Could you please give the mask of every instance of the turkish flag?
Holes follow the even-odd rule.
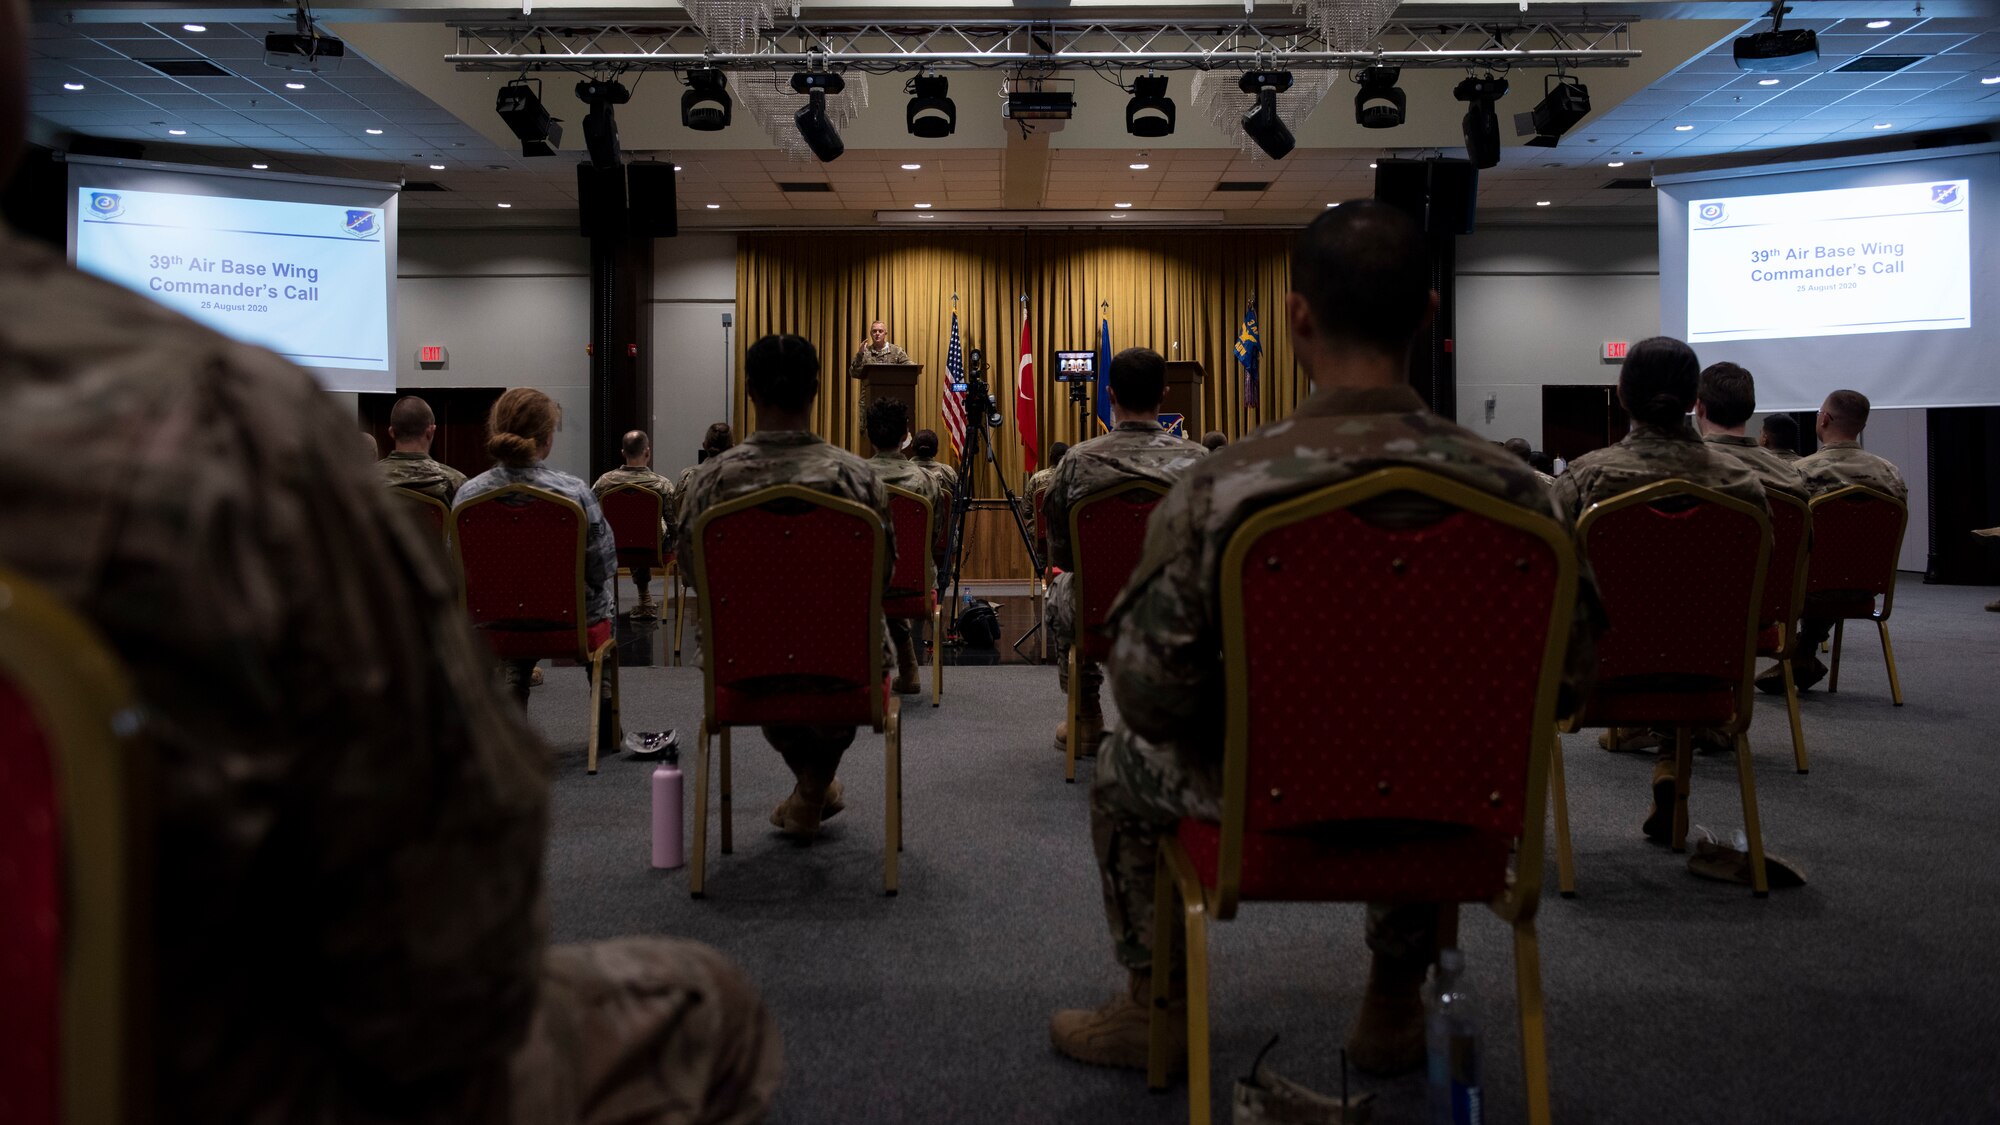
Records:
[[[1024,472],[1033,472],[1038,464],[1038,435],[1034,365],[1028,316],[1024,314],[1017,372],[1016,421],[1024,452]]]

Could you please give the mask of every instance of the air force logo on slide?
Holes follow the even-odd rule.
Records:
[[[90,198],[90,210],[93,216],[104,219],[117,217],[123,213],[122,203],[119,194],[104,192],[92,192]]]
[[[1934,205],[1947,206],[1956,203],[1959,197],[1958,185],[1953,183],[1935,184],[1931,186],[1931,200]]]
[[[377,232],[377,217],[375,212],[368,210],[347,210],[344,227],[347,233],[352,236],[365,238]]]
[[[1724,205],[1718,202],[1702,203],[1699,208],[1699,218],[1705,223],[1714,223],[1722,221],[1726,213]]]

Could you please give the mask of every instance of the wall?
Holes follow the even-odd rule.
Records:
[[[736,238],[727,234],[684,234],[676,238],[656,240],[652,314],[654,440],[656,469],[672,477],[692,463],[709,424],[730,418],[734,358],[745,346],[735,327],[725,329],[721,321],[726,313],[734,320],[736,292]]]

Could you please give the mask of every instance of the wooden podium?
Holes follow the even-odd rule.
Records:
[[[916,385],[923,369],[921,364],[869,364],[863,366],[855,376],[862,384],[859,412],[864,419],[871,402],[877,397],[885,397],[902,402],[908,410],[912,428],[916,428]]]
[[[1202,409],[1202,387],[1204,372],[1202,365],[1194,361],[1171,361],[1166,364],[1166,388],[1159,411],[1163,414],[1179,414],[1184,416],[1187,439],[1198,441],[1205,431]]]

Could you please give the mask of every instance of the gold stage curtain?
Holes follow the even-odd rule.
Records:
[[[1025,469],[1015,418],[1016,375],[1024,294],[1034,352],[1040,456],[1055,441],[1074,443],[1097,432],[1094,416],[1081,426],[1065,385],[1053,381],[1053,352],[1096,349],[1100,314],[1109,316],[1112,351],[1147,345],[1171,359],[1200,361],[1206,372],[1202,425],[1236,437],[1291,410],[1307,391],[1293,362],[1284,311],[1291,231],[1230,231],[901,234],[753,234],[738,239],[736,417],[754,420],[743,386],[742,350],[767,333],[794,332],[813,342],[822,357],[822,388],[814,419],[815,431],[849,449],[865,453],[858,384],[846,371],[873,318],[886,320],[890,337],[923,366],[913,427],[938,431],[944,460],[952,460],[942,414],[945,359],[955,293],[964,350],[982,349],[1001,427],[994,431],[996,458],[1017,492]],[[1243,371],[1232,354],[1246,303],[1255,298],[1260,326],[1261,410],[1252,413],[1243,406]],[[997,486],[982,468],[977,494],[998,495]]]

